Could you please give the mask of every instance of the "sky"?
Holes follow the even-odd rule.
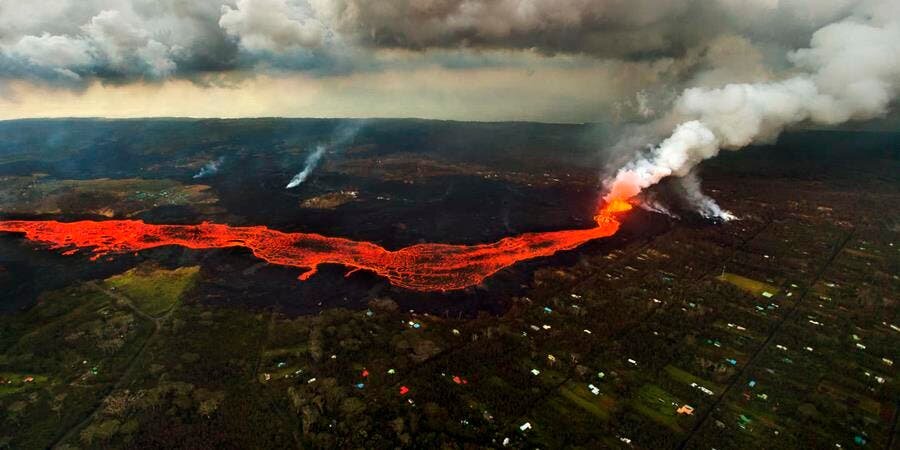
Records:
[[[0,119],[35,117],[262,117],[412,117],[461,120],[521,120],[551,122],[647,122],[667,112],[685,88],[718,88],[730,83],[758,83],[787,78],[798,68],[797,49],[809,47],[816,30],[839,21],[891,28],[900,16],[897,2],[879,0],[221,0],[0,0]]]

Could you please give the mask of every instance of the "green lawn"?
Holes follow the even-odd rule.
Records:
[[[39,386],[44,384],[50,379],[44,375],[43,375],[3,372],[0,372],[0,380],[3,380],[7,381],[0,385],[0,397],[22,391],[30,387]],[[33,381],[27,383],[23,380],[28,376],[33,377]]]
[[[127,297],[142,311],[152,316],[159,316],[170,310],[180,299],[183,294],[195,285],[199,272],[199,267],[194,266],[169,270],[153,268],[138,267],[105,280],[104,287]]]
[[[588,389],[586,385],[569,381],[559,388],[560,394],[565,398],[596,417],[604,421],[609,419],[611,406],[613,402],[609,400],[607,395],[602,396],[594,396]]]
[[[724,273],[717,277],[718,280],[729,283],[745,291],[758,296],[762,296],[764,292],[774,295],[778,293],[779,289],[773,285],[755,280],[731,273]]]
[[[689,385],[694,383],[712,390],[717,394],[721,393],[724,389],[724,387],[705,379],[693,375],[683,370],[671,365],[667,365],[664,369],[667,374],[674,380]]]
[[[632,405],[634,409],[652,420],[669,428],[677,432],[681,432],[685,431],[677,424],[678,415],[676,411],[681,404],[680,400],[658,386],[653,384],[648,384],[641,387],[638,392],[638,396],[633,400]]]

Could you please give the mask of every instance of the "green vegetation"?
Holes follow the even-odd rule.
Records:
[[[12,382],[0,393],[0,430],[0,441],[5,440],[13,448],[46,448],[90,414],[125,371],[151,333],[152,324],[136,316],[126,306],[118,306],[108,296],[87,287],[74,287],[48,293],[41,298],[40,303],[24,313],[12,316],[0,316],[0,377]],[[28,375],[35,379],[30,382],[23,382]]]
[[[59,180],[50,178],[44,174],[35,174],[31,176],[10,176],[0,177],[0,213],[25,214],[90,214],[108,217],[130,217],[160,206],[190,206],[200,211],[214,212],[218,199],[207,185],[185,185],[177,181],[135,178],[125,179]]]
[[[140,266],[105,280],[102,286],[130,299],[138,309],[151,316],[157,317],[172,309],[186,292],[195,285],[199,274],[199,266],[184,267],[173,270],[162,269],[151,266]]]
[[[706,387],[716,394],[721,393],[724,389],[724,387],[705,379],[693,375],[677,367],[668,364],[664,369],[665,373],[674,380],[689,386],[693,384]]]
[[[35,388],[43,385],[47,383],[49,379],[47,376],[34,374],[20,373],[0,372],[0,397],[11,394],[17,393],[29,388]]]
[[[587,387],[570,381],[563,385],[559,389],[561,395],[589,413],[602,420],[608,420],[610,416],[610,409],[613,405],[613,401],[609,397],[604,395],[603,397],[595,396],[589,391]]]
[[[679,433],[684,431],[677,422],[678,415],[676,411],[681,404],[678,399],[658,386],[652,384],[648,384],[643,386],[639,389],[637,397],[631,404],[636,410],[654,421],[671,429]]]
[[[718,280],[729,283],[754,295],[763,296],[767,293],[771,296],[773,296],[778,293],[778,288],[770,284],[731,273],[724,273],[717,277]]]

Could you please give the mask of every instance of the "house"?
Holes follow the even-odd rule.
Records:
[[[694,409],[694,408],[689,405],[685,404],[684,404],[675,411],[679,414],[686,415],[693,415]]]

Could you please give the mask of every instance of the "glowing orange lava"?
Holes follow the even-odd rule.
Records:
[[[130,220],[64,222],[52,221],[0,221],[0,232],[24,233],[27,239],[45,244],[54,249],[65,249],[64,254],[73,254],[77,248],[89,248],[96,258],[109,253],[138,251],[161,246],[174,245],[195,249],[246,247],[257,257],[269,263],[306,269],[299,278],[304,281],[314,274],[319,264],[341,264],[354,270],[368,270],[386,278],[394,285],[418,291],[442,291],[460,289],[478,284],[498,271],[523,260],[552,255],[559,251],[573,249],[588,241],[613,235],[620,228],[616,215],[631,209],[631,205],[623,201],[614,201],[602,209],[595,218],[598,224],[595,228],[527,234],[505,238],[493,243],[473,245],[419,244],[392,251],[372,243],[309,233],[283,233],[263,226],[239,227],[210,223],[195,225],[159,225]]]

